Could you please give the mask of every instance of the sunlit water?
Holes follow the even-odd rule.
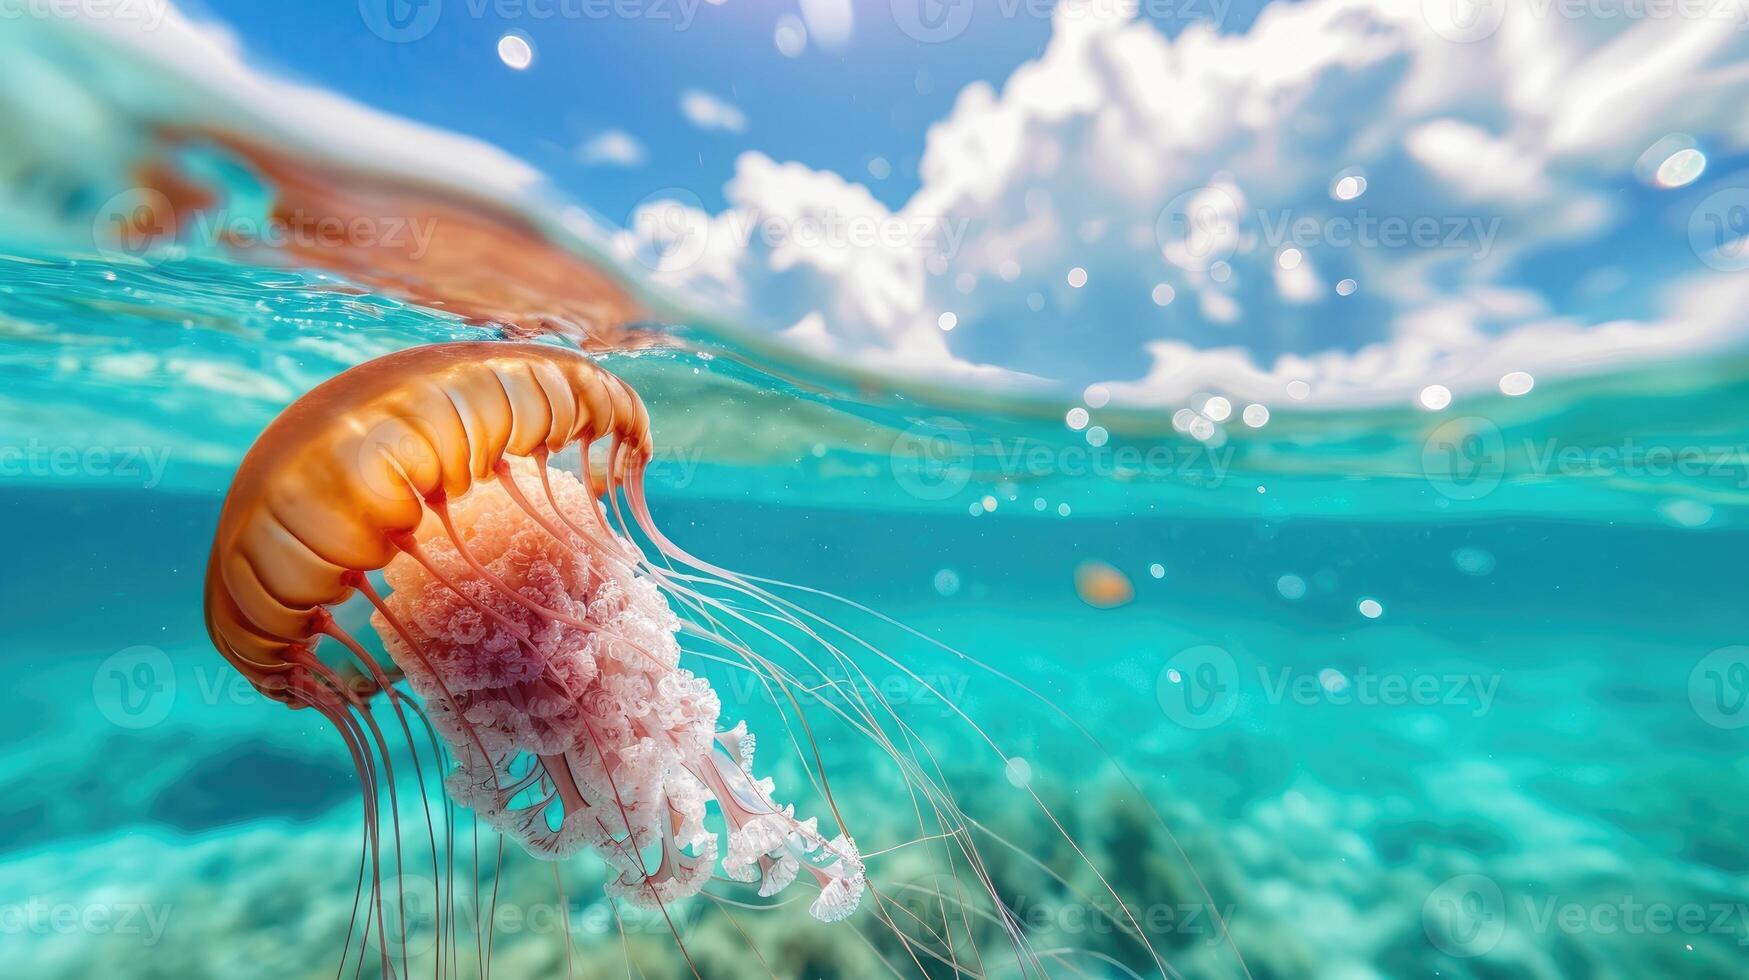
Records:
[[[948,768],[969,809],[1045,864],[1062,867],[1062,843],[1018,786],[1052,801],[1178,972],[1199,977],[1555,977],[1741,976],[1749,939],[1744,770],[1749,664],[1739,602],[1747,374],[1737,362],[1676,365],[1423,410],[1329,411],[1284,397],[1261,428],[1225,421],[1093,407],[1080,430],[1064,420],[1075,402],[974,402],[961,393],[886,395],[739,351],[704,328],[677,331],[686,346],[604,359],[648,400],[661,453],[650,487],[658,521],[690,551],[741,570],[839,592],[1003,670],[1032,695],[930,645],[833,606],[917,671],[874,678]],[[360,817],[352,766],[331,730],[253,695],[210,648],[199,617],[205,557],[230,471],[257,433],[289,400],[347,366],[402,346],[493,333],[310,275],[191,260],[155,264],[18,250],[0,260],[0,502],[11,559],[0,566],[6,684],[0,687],[0,937],[11,977],[320,977],[334,974],[354,890]],[[1040,943],[1100,951],[1078,967],[1093,976],[1158,973],[1074,895],[1012,858],[1001,891]],[[679,970],[665,926],[636,925],[624,942],[599,894],[600,864],[587,854],[566,864],[570,924],[586,976],[623,972],[627,948],[651,977]],[[825,927],[788,917],[758,938],[778,975],[862,975],[861,951]],[[865,851],[904,839],[906,812],[887,787],[855,785],[869,746],[842,737],[826,747],[845,795],[860,802]],[[497,953],[504,976],[562,970],[563,936],[551,918],[499,923]],[[715,951],[718,975],[764,975],[703,908],[683,918],[692,947]],[[1107,562],[1134,586],[1128,605],[1096,610],[1075,593],[1082,563]],[[512,855],[505,904],[552,902],[548,872]],[[747,684],[698,664],[756,729],[765,709]],[[1145,793],[1185,851],[1149,822],[1103,746]],[[959,709],[986,728],[1007,758],[972,742]]]

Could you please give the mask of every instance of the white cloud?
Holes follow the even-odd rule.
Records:
[[[1048,48],[999,87],[974,82],[928,135],[917,193],[894,212],[842,177],[746,153],[727,188],[730,211],[698,219],[712,228],[707,256],[654,277],[674,291],[709,297],[812,346],[957,373],[999,369],[1050,376],[1075,387],[1098,380],[1129,401],[1162,403],[1221,386],[1264,403],[1281,399],[1288,380],[1308,381],[1315,405],[1406,401],[1427,384],[1483,390],[1513,369],[1548,375],[1743,342],[1749,321],[1707,313],[1697,296],[1739,310],[1749,298],[1749,279],[1708,269],[1688,252],[1688,209],[1714,187],[1648,202],[1618,191],[1645,147],[1678,128],[1724,154],[1749,145],[1741,104],[1749,100],[1749,35],[1728,19],[1575,20],[1515,5],[1491,37],[1459,44],[1435,34],[1414,4],[1386,0],[1321,0],[1269,6],[1244,35],[1193,25],[1173,39],[1097,0],[1075,13],[1059,7]],[[913,239],[897,245],[780,248],[724,229],[762,218],[964,228],[964,242],[949,255]],[[1351,167],[1367,174],[1367,192],[1353,201],[1333,201],[1329,183]],[[1589,273],[1616,289],[1616,300],[1600,304],[1572,284]],[[1065,289],[1061,272],[1076,265],[1092,274],[1085,289]],[[1157,307],[1150,294],[1162,282],[1190,301]],[[1284,270],[1276,256],[1288,244],[1301,250],[1301,264]],[[950,336],[933,326],[947,308],[959,323]],[[1346,298],[1328,284],[1351,277],[1360,287]]]
[[[77,30],[93,33],[154,64],[154,85],[116,85],[103,92],[134,118],[224,122],[247,132],[266,132],[315,157],[336,160],[373,169],[419,174],[425,179],[508,197],[525,197],[546,180],[536,168],[488,143],[385,113],[318,87],[269,75],[249,65],[239,41],[226,27],[193,19],[166,0],[156,0],[144,6],[153,12],[152,20],[91,15],[77,22]],[[49,20],[36,25],[44,31],[63,30]],[[27,18],[7,27],[10,32],[33,22]],[[80,44],[78,34],[68,31],[69,43]]]
[[[600,133],[586,142],[579,150],[579,157],[585,163],[629,167],[641,166],[648,156],[642,144],[624,130],[612,129]]]
[[[681,95],[680,108],[683,116],[696,127],[709,131],[723,131],[737,133],[745,132],[748,126],[747,117],[739,108],[709,93],[699,90],[687,90]]]
[[[1712,172],[1682,191],[1622,194],[1638,156],[1670,132],[1686,132],[1721,161],[1749,148],[1749,34],[1726,18],[1569,19],[1513,4],[1495,33],[1467,44],[1442,39],[1420,17],[1421,4],[1386,0],[1317,0],[1269,6],[1244,35],[1191,26],[1172,39],[1096,0],[1092,12],[1059,10],[1047,48],[998,87],[975,82],[929,132],[913,197],[891,210],[859,183],[757,153],[743,154],[725,191],[728,210],[609,233],[616,256],[633,263],[664,235],[683,238],[649,277],[677,295],[779,333],[802,348],[872,367],[993,379],[1047,376],[1074,386],[1105,381],[1116,398],[1163,405],[1210,388],[1269,404],[1292,379],[1310,383],[1314,404],[1405,403],[1427,384],[1489,389],[1510,370],[1545,376],[1718,348],[1745,340],[1749,275],[1708,270],[1688,248],[1689,212],[1731,174]],[[198,119],[275,137],[313,155],[430,178],[526,204],[543,184],[535,169],[489,145],[381,113],[331,93],[251,69],[231,36],[170,10],[154,32],[116,21],[82,25],[183,79],[152,86],[122,85],[124,59],[85,57],[121,102],[41,124],[105,135],[79,141],[95,148],[145,119]],[[705,130],[745,132],[745,113],[709,93],[685,92],[684,116]],[[1433,219],[1442,244],[1397,248],[1379,242],[1384,218]],[[34,57],[0,62],[18,92],[57,82]],[[1335,202],[1329,183],[1351,167],[1367,174],[1366,194]],[[804,5],[815,40],[832,31],[838,3]],[[629,160],[628,143],[595,147],[602,162]],[[1285,244],[1300,249],[1302,264],[1287,270],[1276,259]],[[1084,289],[1063,284],[1069,267],[1089,270]],[[1163,283],[1180,298],[1162,308],[1150,296]],[[1360,286],[1347,298],[1328,285],[1347,278]],[[951,335],[936,326],[945,310],[958,318]],[[795,231],[843,232],[811,242]]]

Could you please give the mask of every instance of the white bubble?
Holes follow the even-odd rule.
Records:
[[[938,326],[943,332],[952,331],[957,325],[957,315],[950,311],[944,312],[938,317]]]
[[[531,66],[534,56],[532,45],[527,38],[519,34],[512,33],[500,37],[497,46],[497,53],[504,64],[515,70],[524,70]]]
[[[1308,383],[1302,380],[1294,380],[1287,383],[1286,388],[1287,395],[1296,400],[1304,400],[1309,397],[1310,387]]]
[[[1070,505],[1065,502],[1058,505],[1057,511],[1059,516],[1066,517],[1070,515],[1071,511]]]
[[[1210,266],[1209,275],[1212,280],[1218,283],[1225,283],[1230,279],[1232,272],[1231,266],[1226,261],[1219,261]]]
[[[1156,305],[1164,307],[1172,303],[1175,298],[1175,288],[1163,282],[1154,286],[1151,293],[1152,300]]]
[[[1096,448],[1102,447],[1108,442],[1109,434],[1105,428],[1095,425],[1087,430],[1085,436],[1087,442],[1092,446]]]
[[[1656,171],[1655,182],[1660,186],[1666,188],[1679,188],[1692,183],[1703,174],[1707,163],[1707,158],[1700,150],[1693,148],[1685,148],[1677,151],[1661,162]]]
[[[807,45],[807,32],[803,20],[792,14],[785,14],[778,19],[774,35],[774,42],[780,53],[789,58],[799,57],[805,50]]]
[[[1070,429],[1079,431],[1086,427],[1090,418],[1088,411],[1079,405],[1068,410],[1065,416],[1065,422]]]
[[[884,180],[891,175],[892,169],[890,162],[883,157],[877,156],[869,161],[867,168],[870,175],[877,180]]]
[[[1459,570],[1471,576],[1485,576],[1495,569],[1496,562],[1494,556],[1486,550],[1476,546],[1466,546],[1452,551],[1452,560]]]
[[[1156,562],[1149,565],[1149,575],[1156,580],[1163,579],[1165,571],[1163,564]]]
[[[1300,249],[1293,247],[1283,248],[1277,255],[1276,260],[1278,266],[1284,270],[1293,270],[1299,268],[1303,261],[1303,254]]]
[[[1684,528],[1696,528],[1704,526],[1711,522],[1714,516],[1714,507],[1703,501],[1688,499],[1672,499],[1660,503],[1657,508],[1659,515],[1672,525]]]
[[[1242,414],[1243,421],[1252,428],[1260,428],[1267,424],[1271,415],[1268,408],[1261,404],[1254,403],[1246,406]]]
[[[1378,619],[1384,611],[1381,603],[1375,599],[1368,597],[1360,600],[1356,606],[1360,614],[1369,619]]]
[[[1029,294],[1027,298],[1027,304],[1030,310],[1037,312],[1043,309],[1044,303],[1044,298],[1042,294],[1036,291]]]
[[[1357,281],[1351,278],[1344,278],[1337,283],[1336,288],[1337,293],[1342,296],[1348,296],[1353,294],[1357,289]]]
[[[993,512],[997,509],[998,503],[997,498],[991,495],[987,495],[983,497],[981,502],[986,512]]]
[[[1035,511],[1043,512],[1047,508],[1048,504],[1044,498],[1040,497],[1034,499],[1034,507]]]
[[[1340,177],[1332,184],[1331,193],[1334,198],[1341,201],[1351,201],[1364,194],[1368,186],[1365,177],[1357,174],[1348,174]]]
[[[971,516],[979,516],[985,512],[981,501],[974,500],[969,506],[968,510]]]
[[[956,289],[963,294],[970,294],[976,289],[976,277],[970,273],[963,272],[955,277],[955,283]]]
[[[1011,258],[1003,260],[998,267],[998,275],[1004,282],[1014,282],[1020,277],[1021,268],[1018,262]]]
[[[1305,596],[1307,589],[1307,584],[1300,576],[1289,573],[1279,577],[1276,584],[1277,591],[1282,597],[1292,601],[1297,601]]]
[[[1018,757],[1007,759],[1005,769],[1006,777],[1011,784],[1017,788],[1024,788],[1028,786],[1032,778],[1032,770],[1029,763],[1025,759]]]
[[[1436,411],[1446,408],[1452,401],[1451,391],[1443,385],[1431,385],[1423,388],[1418,397],[1419,404],[1427,410]]]
[[[1084,286],[1088,280],[1088,275],[1085,269],[1080,267],[1075,267],[1070,269],[1067,275],[1066,280],[1070,287],[1078,289]]]
[[[1334,668],[1327,668],[1320,669],[1318,676],[1318,680],[1321,687],[1328,693],[1335,694],[1340,693],[1348,688],[1349,680],[1342,672]]]
[[[1174,413],[1172,421],[1175,429],[1180,432],[1188,433],[1197,417],[1197,413],[1190,409],[1181,409]]]
[[[950,597],[958,593],[961,586],[960,576],[952,569],[943,568],[935,574],[933,581],[934,588],[941,596]]]
[[[1533,377],[1528,372],[1516,371],[1504,375],[1499,382],[1499,388],[1506,395],[1515,397],[1525,395],[1533,389],[1535,382]]]
[[[1224,397],[1216,395],[1207,399],[1202,408],[1202,414],[1214,422],[1223,422],[1231,416],[1231,402]]]
[[[1109,390],[1103,385],[1095,384],[1086,388],[1083,393],[1083,402],[1090,408],[1096,409],[1105,407],[1109,403],[1110,397]]]

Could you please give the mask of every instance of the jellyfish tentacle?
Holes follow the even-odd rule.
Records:
[[[351,709],[345,716],[349,723],[370,739],[361,745],[374,747],[382,762],[383,769],[381,784],[388,792],[392,835],[397,844],[401,839],[399,801],[393,764],[387,741],[371,713],[346,681],[306,650],[300,658],[302,663],[325,684],[337,693],[339,703]],[[406,910],[401,849],[397,846],[394,851],[396,881],[403,934],[400,938],[403,972],[406,972],[407,956],[405,945]],[[379,943],[387,939],[384,932],[379,938]],[[379,927],[382,913],[379,899]]]
[[[337,640],[367,669],[373,681],[388,698],[407,742],[419,791],[420,802],[425,816],[432,859],[433,882],[441,879],[435,823],[431,814],[429,792],[415,739],[405,711],[403,698],[376,659],[369,654],[357,640],[335,622],[331,613],[324,609],[317,613],[320,632]],[[441,937],[445,927],[447,906],[438,904],[436,926]],[[441,980],[443,960],[442,949],[440,945],[434,960],[434,977]],[[387,743],[380,745],[387,761]]]
[[[442,678],[432,667],[418,643],[401,620],[387,605],[365,574],[354,572],[350,584],[366,597],[372,607],[391,627],[424,669],[433,676],[444,700],[461,721],[461,727],[468,733],[471,746],[478,751],[482,759],[489,758],[476,728],[457,711],[457,700]]]
[[[371,871],[371,898],[365,914],[366,932],[361,938],[360,963],[369,943],[370,920],[373,911],[378,919],[378,945],[384,977],[391,973],[389,953],[385,941],[386,929],[380,928],[383,917],[381,894],[381,846],[378,804],[379,779],[374,760],[364,746],[350,713],[333,691],[323,689],[312,683],[295,682],[288,689],[288,698],[303,703],[328,719],[339,732],[352,758],[363,789],[365,850],[368,854]],[[349,925],[348,944],[352,932]]]

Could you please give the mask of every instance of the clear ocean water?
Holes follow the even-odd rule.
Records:
[[[718,565],[816,590],[786,593],[893,656],[859,658],[974,823],[995,891],[1058,976],[1284,980],[1749,977],[1749,644],[1741,598],[1749,525],[1749,355],[1628,365],[1423,411],[1409,406],[1331,410],[1283,398],[1259,427],[1225,403],[1190,419],[1062,397],[988,392],[838,371],[703,321],[658,323],[653,346],[599,357],[647,401],[659,452],[648,484],[654,518],[675,542]],[[343,742],[319,719],[264,700],[215,653],[202,621],[203,576],[223,498],[241,456],[278,412],[318,383],[375,356],[448,339],[498,340],[503,334],[289,262],[255,266],[220,248],[139,256],[93,245],[88,214],[105,198],[80,176],[138,148],[23,144],[21,133],[54,132],[49,110],[0,134],[56,162],[0,175],[65,206],[36,225],[0,209],[0,665],[0,974],[30,980],[381,977],[352,934],[362,825],[359,782]],[[759,912],[694,899],[665,921],[607,903],[602,862],[586,853],[555,867],[497,845],[457,813],[454,934],[435,933],[433,874],[411,863],[398,876],[414,907],[396,912],[417,975],[486,976],[511,977],[688,977],[682,945],[702,977],[952,976],[949,964],[902,960],[875,920],[817,924],[795,906]],[[879,886],[907,899],[942,881],[907,796],[867,738],[828,727],[818,749]],[[780,708],[743,678],[702,657],[688,663],[722,693],[726,718],[775,732]],[[124,101],[158,94],[123,62],[66,56],[61,67]],[[0,71],[43,72],[78,44],[32,46],[0,33]],[[819,802],[797,760],[764,748],[771,773],[806,812]],[[967,975],[1039,975],[994,955]],[[417,843],[425,818],[411,803],[401,813]]]
[[[934,749],[970,812],[1049,865],[1062,847],[1018,786],[1046,798],[1136,907],[1176,975],[1209,977],[1741,977],[1745,953],[1744,636],[1734,596],[1742,575],[1744,365],[1717,361],[1539,388],[1533,400],[1463,402],[1444,413],[1277,414],[1261,430],[1235,426],[1218,454],[1157,418],[1092,411],[1110,440],[1098,449],[1053,406],[870,392],[753,357],[700,328],[678,330],[690,345],[602,359],[644,393],[664,455],[650,483],[657,520],[687,549],[740,570],[838,592],[993,665],[1018,684],[837,605],[831,614],[885,645],[929,683],[896,672],[876,679]],[[488,332],[390,300],[338,292],[321,276],[192,258],[158,264],[10,249],[0,259],[0,505],[13,558],[0,567],[8,683],[0,687],[0,900],[8,976],[317,977],[334,973],[354,888],[360,818],[357,786],[341,743],[313,719],[260,700],[211,650],[200,617],[203,563],[230,471],[265,422],[312,384],[379,352]],[[1107,957],[1080,961],[1088,975],[1150,975],[1155,969],[1072,890],[1013,860],[1000,887],[1040,938]],[[625,947],[648,976],[674,975],[670,941],[647,923],[622,944],[587,856],[571,861],[568,916],[589,976],[622,971]],[[860,975],[866,951],[811,923],[788,921],[760,943],[779,975]],[[557,919],[516,918],[496,930],[500,970],[561,970]],[[875,839],[906,824],[886,785],[855,785],[866,744],[842,737],[827,746]],[[1133,586],[1133,602],[1097,609],[1077,595],[1077,568],[1103,562]],[[541,902],[552,881],[512,856],[502,901]],[[700,909],[686,926],[698,949],[728,942]],[[985,726],[1003,754],[974,743],[949,700]],[[1492,442],[1480,450],[1439,430],[1456,418]],[[759,974],[726,945],[713,975]],[[760,700],[744,690],[726,699],[758,727]]]

